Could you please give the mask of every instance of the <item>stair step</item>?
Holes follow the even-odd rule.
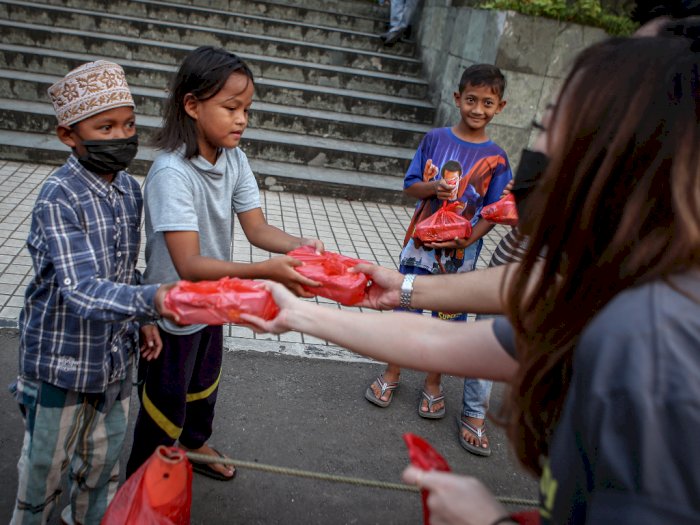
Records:
[[[356,49],[377,50],[381,45],[378,35],[386,30],[386,24],[388,17],[382,20],[362,17],[362,21],[372,22],[365,24],[354,23],[356,16],[325,11],[316,11],[317,16],[313,18],[309,8],[288,19],[285,15],[292,15],[291,10],[300,11],[298,7],[284,6],[287,12],[275,17],[254,3],[239,4],[235,9],[224,9],[180,4],[171,0],[111,0],[107,3],[102,0],[64,0],[59,3],[49,2],[67,12],[81,12],[88,11],[120,15],[128,13],[129,16],[152,20],[183,23],[207,28],[226,29],[311,42],[342,46]],[[415,55],[415,45],[407,42],[399,42],[391,47],[382,49],[388,54],[411,56]],[[47,4],[42,0],[12,0],[9,5],[30,4],[28,5]],[[267,9],[280,4],[264,4]]]
[[[265,4],[273,3],[289,7],[293,7],[326,12],[356,16],[360,16],[383,20],[388,20],[390,11],[388,0],[384,6],[380,6],[375,2],[370,0],[271,0],[265,0]],[[198,5],[206,5],[214,7],[221,7],[228,4],[231,9],[247,0],[193,0],[191,3]],[[181,3],[190,3],[191,0],[171,0]]]
[[[427,93],[428,83],[418,78],[374,72],[369,72],[348,68],[317,65],[295,60],[277,59],[250,54],[239,54],[252,70],[256,80],[282,80],[298,82],[308,85],[356,90],[371,93],[387,93],[404,98],[424,99]],[[65,50],[45,49],[22,45],[0,43],[0,51],[4,54],[2,63],[14,69],[29,70],[60,74],[81,63],[94,60],[96,55]],[[144,55],[152,55],[144,48],[150,44],[163,50],[161,61],[157,64],[140,60],[127,60],[118,56],[101,56],[100,58],[114,60],[123,65],[129,64],[130,81],[135,84],[167,87],[180,62],[193,47],[189,46],[184,47],[164,46],[144,42],[141,50]]]
[[[377,50],[371,51],[297,40],[238,31],[200,27],[184,23],[161,21],[123,15],[117,15],[17,1],[3,0],[0,4],[0,17],[11,22],[10,27],[26,30],[13,33],[4,37],[7,43],[38,45],[58,49],[56,40],[66,38],[69,34],[78,46],[76,50],[88,49],[100,52],[92,47],[96,34],[124,35],[136,41],[146,39],[185,44],[196,46],[207,44],[231,49],[237,53],[258,53],[266,56],[301,60],[328,65],[337,65],[372,71],[379,71],[416,76],[420,71],[420,61],[411,58],[390,55],[379,52],[381,44],[373,37]],[[30,30],[44,26],[50,28],[52,33],[39,38]],[[9,41],[19,36],[25,41]],[[3,34],[10,30],[2,27]],[[71,34],[68,30],[78,30]]]
[[[403,205],[412,204],[414,201],[405,197],[401,191],[402,182],[400,178],[380,175],[369,175],[343,170],[323,168],[312,166],[300,166],[286,163],[251,159],[250,163],[261,188],[273,191],[285,191],[321,194],[330,197],[372,201]],[[61,165],[69,154],[67,147],[59,141],[55,135],[0,130],[0,158],[10,160]],[[140,146],[136,159],[132,163],[130,171],[136,175],[144,176],[158,152],[153,148]]]
[[[414,149],[319,137],[310,137],[303,133],[283,132],[276,130],[256,128],[248,128],[245,133],[241,145],[250,157],[266,160],[290,162],[290,163],[381,174],[398,177],[402,177],[413,155]],[[0,98],[0,129],[13,130],[34,133],[52,133],[56,125],[56,119],[50,104],[32,103]],[[161,117],[137,114],[137,124],[142,144],[150,144],[161,124]]]
[[[342,27],[351,30],[374,32],[380,32],[384,31],[390,17],[389,0],[383,7],[367,0],[295,0],[291,1],[275,0],[166,0],[170,3],[185,7],[199,7],[238,13],[261,15],[281,20],[298,21],[322,25],[329,24],[336,27]],[[34,0],[51,5],[69,5],[75,7],[83,7],[82,0]],[[103,2],[99,7],[103,9],[106,7]]]
[[[428,84],[421,76],[421,62],[413,57],[415,42],[402,42],[391,48],[384,48],[376,35],[385,29],[389,10],[369,0],[110,0],[0,0],[0,158],[62,164],[69,150],[55,137],[55,118],[45,90],[79,64],[104,58],[123,65],[135,100],[141,147],[131,171],[145,175],[156,153],[151,145],[161,122],[167,90],[181,61],[196,46],[207,44],[231,49],[248,63],[256,78],[256,91],[249,126],[241,143],[263,189],[309,193],[400,204],[413,204],[402,193],[403,175],[423,135],[430,129],[436,109],[427,99]]]
[[[259,100],[266,101],[274,100],[285,105],[309,109],[343,112],[352,112],[352,114],[402,121],[410,121],[428,124],[432,117],[434,109],[425,102],[384,95],[374,95],[356,91],[314,87],[298,83],[259,79],[256,83],[256,95]],[[15,70],[0,69],[0,97],[13,98],[32,101],[47,101],[46,91],[50,85],[59,80],[61,76]],[[130,86],[140,113],[152,115],[162,115],[166,94],[164,88],[151,88],[139,86],[139,81]],[[127,60],[121,62],[127,71],[127,79],[131,82],[130,72],[131,68]]]
[[[310,109],[271,103],[255,100],[251,111],[249,127],[307,134],[311,137],[329,138],[347,141],[365,142],[379,145],[415,148],[431,126],[354,114]],[[0,106],[6,113],[0,116],[0,129],[20,129],[33,132],[52,132],[55,125],[53,111],[50,105],[41,100],[37,101],[11,99],[0,99]],[[41,115],[45,114],[51,118],[39,119],[30,114],[23,115],[24,111]],[[141,94],[141,90],[132,85],[132,90]],[[159,93],[161,98],[165,98],[165,93]],[[141,113],[141,103],[136,110]]]

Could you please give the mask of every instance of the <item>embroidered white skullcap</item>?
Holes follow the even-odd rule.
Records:
[[[48,93],[56,113],[59,124],[70,125],[110,109],[127,106],[135,107],[122,66],[108,61],[100,60],[93,62],[86,63],[71,71],[61,80],[49,87]]]

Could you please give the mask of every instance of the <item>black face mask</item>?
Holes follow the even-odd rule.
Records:
[[[550,159],[543,153],[527,149],[523,149],[521,157],[514,179],[513,185],[511,191],[515,199],[516,206],[519,217],[524,217],[526,213],[526,202],[548,165]]]
[[[113,174],[126,168],[135,157],[138,149],[138,138],[135,133],[132,137],[121,139],[95,140],[83,141],[82,143],[88,154],[78,157],[79,162],[88,170],[99,175]]]

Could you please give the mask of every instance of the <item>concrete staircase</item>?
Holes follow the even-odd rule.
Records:
[[[80,63],[101,58],[116,61],[124,67],[137,105],[137,123],[142,145],[131,172],[144,175],[157,152],[147,144],[160,123],[166,88],[183,57],[196,46],[207,44],[224,47],[244,58],[256,75],[256,91],[250,124],[241,143],[263,188],[392,203],[406,202],[401,192],[403,174],[423,134],[431,127],[435,110],[427,99],[427,83],[420,77],[421,64],[414,56],[414,43],[402,42],[387,50],[376,36],[384,30],[389,11],[368,0],[299,0],[295,1],[211,0],[30,0],[0,0],[0,158],[61,164],[68,151],[54,136],[55,118],[46,94],[47,87]]]

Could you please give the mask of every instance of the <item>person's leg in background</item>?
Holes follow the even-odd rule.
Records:
[[[492,385],[492,381],[465,377],[463,393],[463,404],[459,427],[459,436],[460,444],[468,451],[479,456],[489,456],[491,452],[485,425]]]
[[[393,398],[394,392],[399,386],[401,368],[395,364],[388,363],[383,373],[376,378],[367,388],[365,392],[365,398],[370,402],[382,408],[388,407]],[[398,271],[404,275],[410,274],[421,275],[431,275],[429,271],[419,267],[407,266],[401,265]],[[398,308],[394,311],[405,311],[422,315],[423,310]],[[438,384],[440,375],[438,373]]]
[[[388,32],[381,35],[385,45],[390,46],[397,42],[405,35],[406,31],[411,24],[412,19],[418,6],[418,0],[391,0],[391,11],[389,28]]]
[[[461,417],[459,423],[459,441],[463,448],[471,453],[481,456],[489,456],[491,452],[489,441],[486,435],[486,415],[488,411],[493,381],[474,378],[465,378],[463,390],[463,403]],[[476,315],[476,321],[497,317],[488,315]]]

